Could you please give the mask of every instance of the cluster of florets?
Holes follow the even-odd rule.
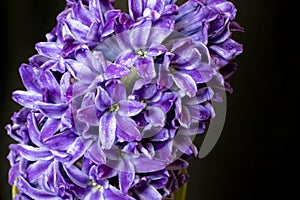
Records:
[[[233,31],[243,30],[235,21],[236,10],[232,3],[225,0],[190,0],[180,6],[169,0],[128,0],[128,14],[116,9],[110,0],[68,0],[66,7],[57,17],[57,25],[46,35],[47,41],[36,43],[37,54],[28,59],[28,64],[22,64],[19,70],[25,89],[13,92],[13,99],[24,108],[12,116],[13,123],[6,127],[8,134],[17,142],[10,145],[10,152],[8,156],[11,166],[9,173],[9,183],[18,189],[15,199],[121,199],[157,200],[168,197],[188,180],[188,175],[181,171],[188,167],[188,158],[197,156],[198,152],[193,140],[195,136],[205,132],[207,125],[214,116],[214,109],[211,102],[220,100],[218,90],[223,87],[231,91],[228,79],[235,69],[234,58],[242,52],[242,46],[230,38]]]

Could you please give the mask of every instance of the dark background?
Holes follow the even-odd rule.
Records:
[[[298,7],[287,1],[271,0],[232,0],[238,9],[236,20],[245,28],[246,32],[233,35],[235,39],[244,45],[244,52],[236,60],[240,66],[232,78],[233,94],[229,94],[227,98],[227,116],[224,128],[218,143],[210,154],[202,159],[192,159],[190,167],[191,178],[188,187],[187,200],[228,200],[273,199],[277,197],[284,199],[295,199],[299,198],[297,191],[299,184],[296,174],[299,169],[297,165],[299,142],[296,136],[300,133],[295,128],[298,121],[297,115],[299,87],[297,70],[300,66],[299,57],[299,33],[295,30],[299,24]],[[18,71],[19,66],[35,53],[34,43],[45,40],[45,34],[49,32],[56,22],[55,16],[63,10],[65,5],[63,0],[24,0],[20,1],[3,1],[1,8],[1,65],[0,142],[0,161],[1,166],[0,175],[0,200],[10,199],[10,187],[7,183],[7,174],[9,167],[6,157],[8,153],[8,146],[12,141],[6,134],[4,127],[10,120],[11,115],[20,108],[11,99],[11,92],[22,87]]]

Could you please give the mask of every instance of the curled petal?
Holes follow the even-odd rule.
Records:
[[[27,170],[28,174],[28,178],[30,182],[32,182],[37,179],[44,174],[50,165],[52,161],[51,160],[49,161],[38,161],[30,165]]]
[[[210,46],[210,49],[214,51],[215,53],[223,58],[228,61],[232,60],[233,59],[238,55],[242,53],[243,49],[243,46],[240,44],[231,39],[227,39],[226,41],[218,45],[214,45]]]
[[[26,64],[22,64],[19,70],[20,75],[22,79],[22,81],[25,87],[28,91],[34,91],[38,93],[40,93],[42,90],[40,84],[39,84],[37,79],[39,71],[39,70],[31,66]]]
[[[106,90],[105,90],[101,87],[97,87],[97,94],[95,98],[95,104],[98,110],[99,109],[101,111],[105,111],[108,107],[112,105],[112,100],[110,96]]]
[[[23,157],[30,161],[45,160],[49,160],[53,158],[53,156],[52,154],[48,149],[44,148],[33,147],[28,145],[15,144],[11,144],[10,147],[10,149],[18,151],[22,157]]]
[[[34,199],[44,199],[59,200],[62,198],[58,197],[53,193],[48,192],[45,190],[38,189],[32,186],[22,177],[20,177],[17,185],[18,189],[23,193],[24,193]]]
[[[156,106],[150,106],[145,113],[145,117],[146,119],[151,125],[156,126],[164,127],[166,118],[166,114],[160,107]]]
[[[64,169],[68,176],[72,181],[72,182],[81,187],[85,188],[87,187],[90,180],[87,174],[86,174],[75,166],[76,165],[72,165],[67,167],[64,165],[63,164]]]
[[[40,42],[35,45],[35,47],[36,49],[39,54],[50,58],[56,59],[60,56],[63,46],[55,42]]]
[[[184,74],[175,72],[171,74],[175,83],[183,93],[190,97],[196,96],[195,95],[197,91],[197,86],[195,82],[192,77],[187,74]]]
[[[43,96],[40,94],[33,92],[24,91],[16,90],[18,91],[14,91],[12,95],[13,100],[23,106],[29,108],[33,108],[35,102],[37,101],[41,101]]]
[[[73,77],[74,77],[78,80],[82,81],[84,83],[88,84],[92,83],[92,81],[96,78],[96,74],[93,73],[90,68],[82,63],[69,59],[64,62],[66,62],[66,66],[68,70],[69,70]]]

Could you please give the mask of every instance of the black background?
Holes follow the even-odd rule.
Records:
[[[278,197],[282,199],[298,199],[299,180],[295,178],[298,167],[295,162],[299,159],[297,152],[299,145],[297,138],[299,132],[295,127],[298,122],[297,115],[299,87],[298,69],[300,65],[299,58],[299,34],[296,30],[299,25],[299,9],[291,1],[267,0],[232,0],[238,9],[236,20],[245,28],[246,33],[239,33],[232,35],[235,39],[244,45],[244,52],[236,60],[239,66],[231,81],[235,93],[227,95],[227,116],[224,128],[218,143],[210,154],[202,159],[192,159],[190,167],[191,178],[188,185],[187,200],[194,200],[202,199],[206,200],[271,199]],[[23,88],[18,72],[20,64],[26,62],[29,57],[35,53],[34,44],[40,41],[45,41],[45,34],[49,32],[56,22],[55,16],[63,10],[65,5],[63,0],[24,0],[20,1],[3,1],[1,8],[1,68],[0,139],[0,200],[10,199],[10,187],[7,183],[7,174],[9,167],[6,157],[8,153],[8,146],[12,141],[6,134],[4,127],[10,120],[11,114],[21,108],[10,99],[12,91]]]

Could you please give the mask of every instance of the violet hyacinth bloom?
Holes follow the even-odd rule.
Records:
[[[114,7],[114,1],[104,0],[66,0],[66,7],[57,17],[57,24],[46,36],[46,40],[35,44],[37,53],[28,59],[28,63],[21,64],[19,71],[25,90],[15,90],[11,98],[23,108],[12,116],[12,123],[6,126],[7,134],[16,141],[9,146],[10,152],[7,157],[11,166],[8,183],[14,187],[14,199],[60,199],[147,200],[174,199],[174,193],[188,181],[189,175],[183,171],[189,167],[189,159],[198,155],[198,147],[192,140],[200,134],[204,134],[215,117],[214,103],[223,101],[219,91],[232,91],[228,80],[238,66],[232,61],[242,52],[242,46],[230,38],[233,31],[243,31],[235,21],[236,9],[231,2],[224,0],[188,0],[182,5],[176,5],[177,0],[128,0],[128,14]]]

